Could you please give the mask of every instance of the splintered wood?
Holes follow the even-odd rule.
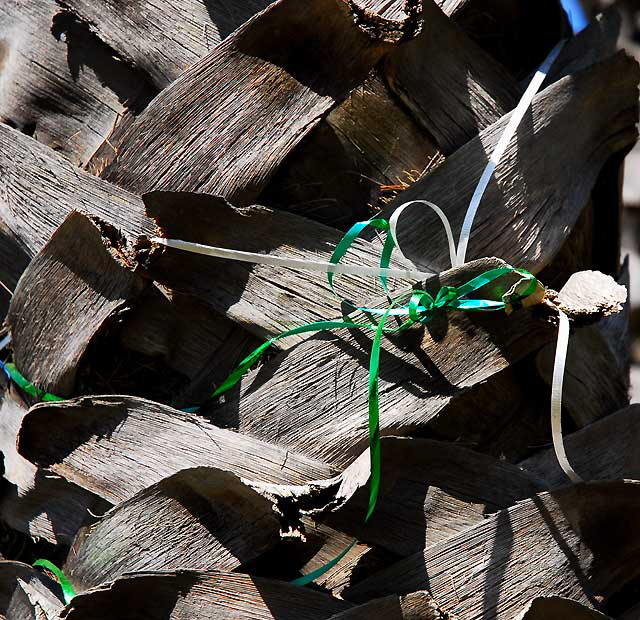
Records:
[[[0,334],[0,449],[4,461],[0,509],[0,619],[67,620],[372,620],[631,620],[639,618],[640,405],[629,405],[629,265],[619,265],[620,163],[637,138],[639,67],[616,47],[621,18],[610,8],[574,37],[558,0],[164,0],[10,0],[0,6],[0,302],[6,318]],[[457,238],[473,192],[536,68],[561,38],[568,38],[497,167],[477,212],[465,264],[452,266],[442,222],[422,203],[408,208],[397,225],[399,250],[385,257],[391,214],[407,201],[428,200],[443,209]],[[556,341],[561,312],[571,325],[562,404],[567,459],[586,483],[570,485],[551,444],[550,388],[557,385]],[[279,259],[332,262],[337,247],[343,263],[369,269],[419,270],[422,280],[341,275],[330,289],[325,272],[267,264]],[[169,239],[253,254],[256,264],[196,254],[170,247]],[[303,325],[309,330],[276,341],[259,356],[250,354],[266,340]],[[464,285],[494,270],[501,275],[464,294]],[[344,237],[354,224],[375,218],[384,221]],[[471,312],[466,305],[494,303],[498,312]],[[381,340],[375,336],[381,315],[392,306]],[[38,557],[58,565],[43,569],[30,566]],[[37,402],[40,389],[61,400]],[[249,355],[244,372],[231,373]]]

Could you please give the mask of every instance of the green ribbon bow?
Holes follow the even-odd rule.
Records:
[[[435,297],[423,290],[414,290],[396,297],[386,309],[359,307],[339,295],[334,289],[334,273],[328,272],[327,277],[330,288],[339,299],[370,317],[379,317],[378,322],[332,321],[322,321],[306,324],[286,331],[268,340],[247,356],[209,398],[218,397],[233,388],[274,343],[281,339],[298,334],[339,329],[360,329],[374,332],[369,364],[368,395],[368,421],[371,475],[368,508],[364,521],[368,522],[374,512],[379,494],[381,475],[379,372],[381,343],[383,334],[397,333],[416,325],[429,323],[437,310],[445,308],[468,311],[498,311],[521,301],[536,291],[539,282],[534,276],[525,270],[508,267],[488,270],[459,287],[443,287]],[[337,265],[361,233],[369,226],[387,233],[380,260],[381,273],[379,278],[384,291],[389,295],[387,278],[383,270],[388,269],[396,243],[389,231],[389,222],[383,219],[372,219],[354,224],[334,249],[330,262]],[[507,301],[504,295],[499,299],[468,299],[469,295],[509,273],[517,273],[528,279],[530,284],[522,294],[513,296]],[[39,389],[29,382],[19,373],[14,364],[0,362],[1,366],[12,380],[24,391],[42,401],[60,401],[64,399]],[[306,585],[337,564],[357,542],[353,541],[341,554],[319,569],[294,581],[298,585]],[[57,575],[66,597],[75,595],[69,583],[57,568],[45,560],[39,560],[37,565],[44,566]],[[399,317],[405,320],[400,325],[391,328],[385,326],[389,317]],[[184,411],[195,412],[200,407],[192,407]]]
[[[508,267],[488,270],[459,287],[443,287],[435,297],[423,290],[416,290],[396,297],[386,309],[359,307],[337,295],[343,301],[367,315],[380,316],[379,322],[362,323],[349,321],[321,321],[303,325],[281,333],[265,342],[244,359],[210,397],[218,397],[233,388],[247,372],[276,341],[298,334],[338,329],[361,329],[375,332],[370,354],[368,388],[368,420],[371,476],[368,508],[364,521],[368,522],[374,512],[380,490],[381,470],[379,384],[379,371],[382,334],[396,333],[408,329],[413,325],[430,323],[437,309],[447,308],[468,311],[499,311],[524,299],[536,291],[539,282],[534,276],[525,270]],[[511,297],[507,303],[503,294],[500,300],[488,299],[468,299],[469,295],[509,273],[517,273],[529,280],[529,286],[522,294]],[[334,264],[338,264],[354,241],[368,225],[388,232],[390,226],[386,220],[375,219],[357,223],[347,233],[337,246],[330,260]],[[306,585],[337,564],[354,545],[355,541],[337,557],[317,570],[294,581],[298,585]],[[381,253],[380,266],[383,270],[388,267],[395,244],[392,235],[388,234]],[[385,327],[389,316],[405,318],[404,322],[393,328]],[[327,273],[329,284],[334,293],[334,273]],[[382,273],[380,278],[383,289],[388,293],[386,276]]]

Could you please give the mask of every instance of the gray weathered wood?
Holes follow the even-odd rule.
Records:
[[[322,463],[250,437],[215,427],[197,416],[175,410],[167,406],[142,399],[124,396],[94,396],[57,403],[43,403],[32,408],[23,421],[18,440],[18,452],[32,462],[46,467],[115,504],[185,468],[203,466],[215,467],[252,480],[285,484],[299,484],[312,480],[329,478],[337,472]]]
[[[19,587],[18,579],[35,587],[35,583],[38,582],[43,586],[52,592],[61,600],[62,598],[62,593],[58,584],[49,578],[39,570],[35,569],[27,564],[13,561],[0,561],[0,617],[10,620],[13,617],[7,614],[10,609],[16,588]]]
[[[359,489],[346,505],[328,517],[328,524],[365,542],[379,546],[402,556],[407,556],[428,546],[432,546],[476,524],[490,514],[509,507],[544,490],[544,486],[533,476],[525,475],[514,465],[447,443],[428,440],[385,438],[382,443],[382,456],[383,468],[379,504],[367,525],[362,524],[368,501],[368,488]]]
[[[233,571],[275,545],[279,540],[279,524],[269,502],[241,482],[236,476],[220,470],[201,467],[183,470],[140,492],[111,510],[84,535],[70,554],[64,571],[78,593],[131,572],[166,571],[181,569],[208,570],[213,569]]]
[[[96,215],[117,229],[131,242],[141,234],[153,235],[155,229],[152,220],[146,217],[141,198],[78,169],[48,148],[15,130],[0,124],[0,280],[13,290],[29,262],[44,246],[51,236],[72,210]],[[195,316],[206,315],[206,319],[191,321],[182,314],[188,304],[154,290],[148,293],[156,300],[161,295],[160,309],[152,307],[162,313],[159,320],[152,320],[159,314],[150,312],[142,317],[136,312],[124,320],[122,336],[124,346],[147,355],[161,355],[169,366],[200,382],[185,392],[183,400],[205,398],[213,381],[219,381],[230,371],[252,344],[246,332],[224,317],[202,308]],[[128,336],[143,321],[145,328],[134,343]],[[208,346],[209,352],[196,348],[196,342]],[[210,358],[218,361],[215,367],[207,363]],[[0,293],[6,294],[0,286]]]
[[[578,323],[583,322],[580,317],[582,310],[596,309],[600,303],[606,303],[611,309],[620,308],[619,312],[603,317],[598,323],[575,330],[570,339],[563,391],[563,406],[578,426],[583,426],[629,404],[628,354],[629,330],[628,269],[626,275],[623,271],[617,285],[613,285],[612,278],[598,272],[588,271],[573,274],[562,289],[557,300],[564,310],[573,312],[574,320]],[[555,345],[547,345],[538,353],[537,364],[538,370],[545,382],[551,384],[555,351]],[[605,294],[598,295],[598,291],[606,290]],[[593,295],[598,296],[599,300],[589,298]]]
[[[199,298],[261,338],[269,338],[301,324],[340,318],[343,314],[341,300],[330,290],[325,273],[247,263],[203,256],[174,249],[155,246],[150,255],[145,252],[141,254],[140,261],[149,277],[170,288]],[[343,236],[340,231],[299,216],[257,206],[236,208],[221,198],[205,194],[154,192],[143,196],[148,215],[154,219],[163,236],[231,249],[327,262]],[[377,289],[375,277],[336,276],[336,291],[360,306],[372,302],[372,294],[366,295],[367,288]],[[358,239],[345,259],[360,266],[379,267],[381,246]],[[303,334],[276,343],[277,348],[287,348],[309,336]],[[379,295],[383,292],[379,286],[375,294]],[[403,267],[402,263],[395,261],[393,265]]]
[[[395,94],[406,104],[413,114],[432,135],[443,152],[448,155],[514,108],[519,98],[519,87],[511,74],[478,46],[438,8],[435,3],[430,0],[424,3],[424,28],[416,38],[402,45],[386,58],[384,65],[384,76]],[[447,50],[446,61],[441,60],[443,50]]]
[[[638,67],[636,63],[620,52],[608,60],[556,82],[537,95],[528,121],[521,125],[517,138],[512,141],[485,194],[472,231],[467,258],[490,255],[500,256],[510,263],[536,272],[548,265],[560,248],[584,207],[600,170],[610,156],[629,147],[636,139]],[[478,179],[508,120],[507,115],[457,151],[431,173],[400,194],[385,211],[387,215],[404,202],[420,198],[432,200],[446,212],[455,231],[459,230]],[[421,268],[441,270],[449,265],[449,256],[441,224],[429,210],[416,205],[400,222],[398,228],[399,241],[405,255]]]
[[[592,322],[592,316],[606,317],[621,312],[626,301],[628,293],[626,287],[620,284],[615,284],[610,276],[597,271],[582,271],[571,276],[558,295],[557,302],[564,312],[571,315],[576,322],[579,322],[583,314],[586,322]]]
[[[126,110],[140,111],[155,92],[146,81],[143,74],[125,63],[87,27],[62,10],[56,0],[10,0],[0,5],[0,57],[4,58],[0,71],[3,85],[0,94],[0,120],[29,134],[61,153],[76,165],[84,165],[110,132],[119,114]]]
[[[268,576],[288,581],[324,567],[347,549],[354,541],[353,537],[308,518],[304,518],[304,539],[286,536],[276,547],[262,555],[254,562],[240,568],[239,572],[260,576]],[[331,567],[315,579],[313,583],[334,595],[339,597],[344,589],[381,570],[400,559],[397,555],[358,541],[335,566]]]
[[[241,25],[270,4],[273,0],[170,0],[159,5],[149,0],[134,5],[126,0],[118,0],[108,3],[89,0],[70,0],[67,4],[74,13],[91,24],[101,39],[110,45],[132,64],[147,73],[158,88],[164,88],[180,76],[184,70],[195,63]]]
[[[262,342],[232,321],[217,312],[205,302],[195,297],[178,293],[153,285],[146,289],[135,306],[123,317],[119,332],[111,335],[124,350],[139,353],[150,360],[161,360],[169,368],[188,380],[185,385],[177,388],[170,396],[169,404],[177,408],[189,407],[200,404],[209,398],[215,385],[219,385],[237,364]]]
[[[619,11],[612,6],[591,20],[588,26],[576,36],[569,38],[560,55],[553,65],[548,75],[548,81],[556,81],[562,77],[584,69],[613,55],[618,50],[617,41],[620,34],[621,21]]]
[[[342,104],[334,108],[328,115],[291,154],[277,171],[258,201],[269,206],[294,212],[340,228],[347,228],[353,221],[367,219],[379,199],[386,200],[397,188],[402,189],[441,161],[442,156],[433,138],[419,124],[391,92],[378,72],[374,72],[368,79],[355,89]]]
[[[346,594],[350,600],[365,601],[373,596],[411,591],[426,585],[438,604],[467,620],[491,617],[513,620],[531,598],[539,596],[562,596],[587,605],[602,601],[638,577],[637,552],[640,542],[638,523],[627,516],[640,499],[640,482],[618,481],[578,485],[527,500],[444,542],[408,558],[356,586]]]
[[[392,596],[374,600],[370,602],[334,616],[331,620],[368,620],[375,618],[390,620],[456,620],[456,618],[440,608],[434,600],[425,592],[418,592],[402,596]]]
[[[18,586],[15,590],[7,611],[7,617],[11,620],[57,620],[64,606],[63,601],[49,588],[52,584],[51,579],[45,579],[42,573],[34,572],[28,581],[18,577]]]
[[[115,581],[76,596],[67,608],[65,618],[69,620],[111,620],[115,617],[125,620],[136,620],[142,617],[149,620],[209,620],[214,617],[218,620],[323,620],[350,608],[350,604],[323,593],[281,582],[255,577],[219,571],[198,572],[193,570],[176,572],[144,572],[126,575]]]
[[[99,216],[117,228],[129,239],[143,233],[152,234],[154,224],[144,215],[144,205],[139,197],[103,181],[78,169],[44,145],[5,125],[0,124],[0,240],[0,250],[3,282],[13,288],[29,260],[43,247],[55,230],[73,209]]]
[[[202,191],[221,195],[240,206],[251,204],[281,162],[323,116],[365,79],[371,69],[400,39],[411,35],[420,20],[413,15],[402,23],[363,14],[340,0],[323,0],[304,6],[292,0],[280,0],[242,27],[184,73],[181,78],[159,94],[137,120],[112,136],[116,154],[101,176],[140,193],[156,189]],[[104,144],[96,158],[113,158]],[[217,102],[212,110],[210,103],[212,98]]]
[[[344,465],[361,451],[366,441],[368,374],[368,354],[371,344],[371,334],[354,330],[349,335],[319,334],[271,360],[245,378],[239,393],[226,396],[224,402],[211,410],[221,423],[257,437],[273,441],[329,463]],[[511,314],[447,312],[440,314],[426,330],[417,326],[399,337],[384,338],[380,365],[381,425],[383,434],[408,434],[425,425],[467,389],[487,380],[508,366],[522,359],[556,337],[556,329],[529,309]],[[460,285],[488,269],[503,264],[495,259],[484,259],[445,273],[426,282],[426,289],[435,294],[441,285]]]
[[[609,617],[597,611],[570,599],[558,597],[539,597],[531,600],[527,607],[516,620],[611,620]]]
[[[619,367],[606,339],[596,325],[579,328],[570,337],[566,369],[564,377],[563,396],[563,406],[577,425],[581,427],[626,406],[629,402],[628,381]],[[537,359],[538,370],[547,385],[551,385],[556,346],[552,343],[541,350]]]
[[[3,457],[4,469],[3,477],[6,482],[0,500],[0,515],[3,521],[15,530],[26,533],[35,538],[43,538],[53,543],[70,544],[79,528],[91,521],[89,510],[95,513],[105,509],[105,503],[91,493],[68,482],[59,476],[38,468],[18,454],[16,450],[16,439],[22,420],[28,409],[13,386],[8,386],[5,391],[0,406],[0,449]]]
[[[89,346],[102,330],[133,303],[148,284],[142,277],[134,273],[123,251],[123,245],[117,234],[104,223],[73,211],[30,264],[21,278],[12,299],[8,315],[16,364],[21,373],[43,390],[62,396],[73,395],[79,365]]]
[[[565,437],[565,447],[569,460],[582,477],[587,480],[640,479],[640,458],[637,447],[640,436],[640,404],[635,404],[608,416]],[[567,479],[557,463],[557,459],[553,450],[549,448],[521,462],[520,467],[546,481],[550,488],[557,488],[567,484]]]
[[[475,386],[451,402],[430,422],[426,432],[495,457],[515,463],[529,456],[536,450],[547,443],[551,434],[549,410],[550,397],[548,389],[536,371],[534,360],[527,358],[494,375],[490,381]]]

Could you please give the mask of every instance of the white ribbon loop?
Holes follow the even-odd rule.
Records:
[[[426,200],[414,200],[405,203],[395,210],[389,219],[390,233],[395,243],[396,248],[399,253],[407,262],[411,262],[403,253],[400,246],[397,234],[397,226],[399,218],[408,207],[417,204],[423,204],[431,208],[439,217],[444,227],[448,242],[450,257],[452,267],[457,266],[456,255],[456,248],[451,225],[445,213],[435,204]]]
[[[465,264],[470,234],[479,205],[491,179],[518,127],[566,42],[562,40],[551,51],[534,76],[514,111],[485,168],[466,212],[457,248],[450,223],[445,213],[435,204],[426,200],[415,200],[407,202],[394,211],[389,220],[390,231],[396,247],[404,259],[411,263],[402,252],[397,235],[398,220],[408,207],[420,203],[429,207],[438,215],[445,229],[452,268]],[[408,269],[376,268],[274,256],[202,245],[197,243],[155,237],[151,241],[170,247],[215,257],[246,262],[332,273],[340,273],[364,276],[383,276],[402,279],[423,280],[434,274]],[[552,384],[551,415],[553,445],[560,467],[573,482],[581,482],[580,478],[572,468],[566,456],[561,429],[562,393],[569,338],[569,320],[561,310],[559,314],[560,321]]]

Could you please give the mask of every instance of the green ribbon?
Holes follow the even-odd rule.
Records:
[[[447,308],[468,311],[497,311],[505,309],[509,305],[516,305],[537,290],[538,280],[526,270],[507,267],[488,270],[459,287],[443,287],[435,297],[423,290],[414,290],[393,299],[387,309],[360,307],[340,297],[334,288],[334,272],[328,272],[327,277],[330,288],[339,299],[370,317],[380,317],[378,322],[332,321],[322,321],[306,324],[281,333],[262,344],[243,360],[209,398],[218,397],[233,388],[274,343],[283,338],[305,333],[341,329],[361,329],[375,332],[370,355],[368,387],[368,421],[371,475],[368,507],[364,522],[368,522],[375,510],[380,489],[381,473],[379,374],[381,343],[383,334],[397,333],[417,324],[428,324],[437,310]],[[336,247],[329,262],[337,265],[361,233],[370,226],[388,233],[379,259],[381,270],[388,268],[395,245],[393,237],[389,232],[389,222],[383,219],[371,219],[353,225]],[[530,284],[523,293],[506,300],[504,295],[499,299],[468,299],[469,295],[509,273],[518,273],[528,279]],[[0,365],[12,380],[24,391],[42,402],[60,401],[64,399],[39,389],[23,377],[12,363],[3,364],[0,360]],[[294,581],[298,585],[307,585],[338,563],[358,541],[354,541],[340,555],[319,569]],[[47,560],[38,560],[34,566],[43,566],[56,575],[62,587],[67,603],[75,594],[65,575]],[[389,317],[400,317],[406,319],[398,326],[389,329],[386,324]],[[382,288],[389,295],[386,275],[381,271],[380,278]],[[192,407],[184,411],[196,412],[200,407]]]
[[[76,595],[75,590],[63,572],[52,563],[45,559],[40,559],[33,563],[33,567],[42,567],[46,569],[54,575],[60,585],[63,592],[63,596],[66,604],[69,604]]]
[[[31,395],[39,401],[46,402],[52,402],[63,401],[65,399],[41,390],[28,381],[17,369],[14,363],[4,363],[0,361],[0,365],[15,384],[26,393]]]
[[[380,315],[379,323],[361,323],[349,321],[323,321],[306,324],[281,333],[265,342],[244,359],[221,385],[216,389],[211,398],[219,396],[233,388],[247,372],[275,342],[290,336],[305,333],[339,329],[362,329],[375,331],[370,354],[368,388],[368,420],[371,474],[368,508],[364,521],[368,522],[374,512],[379,494],[381,475],[380,417],[379,392],[379,371],[382,334],[396,333],[407,329],[416,324],[426,324],[431,321],[436,310],[447,308],[459,310],[484,312],[504,310],[508,305],[515,305],[536,291],[538,280],[526,270],[507,267],[488,270],[459,287],[443,287],[435,297],[423,290],[415,290],[397,297],[386,309],[359,307],[349,304],[368,315]],[[522,294],[513,296],[507,301],[503,294],[500,300],[490,299],[468,299],[469,295],[509,273],[520,274],[529,280],[529,286]],[[331,263],[338,263],[361,232],[369,225],[387,232],[389,227],[387,220],[368,220],[354,225],[337,246],[331,258]],[[355,541],[336,558],[319,569],[294,581],[298,585],[306,585],[337,564],[354,545]],[[392,235],[388,234],[383,249],[380,264],[382,268],[388,267],[394,246]],[[389,316],[406,318],[399,326],[387,328],[386,323]],[[327,273],[329,284],[334,293],[334,273]],[[386,278],[381,274],[380,279],[384,290],[388,293]]]

